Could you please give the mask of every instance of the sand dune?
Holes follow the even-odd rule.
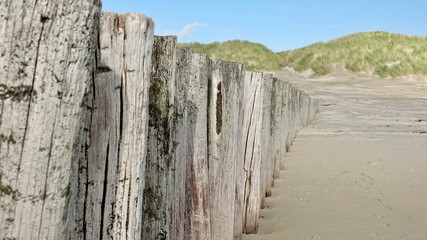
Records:
[[[326,239],[330,240],[337,239],[355,240],[366,239],[406,239],[410,240],[427,239],[427,189],[427,78],[417,77],[410,77],[395,79],[380,79],[368,75],[351,73],[344,71],[335,71],[331,76],[315,79],[310,79],[286,70],[276,74],[282,78],[287,79],[313,96],[321,100],[321,110],[314,122],[300,131],[298,137],[283,163],[280,179],[276,179],[272,197],[267,200],[268,207],[261,212],[262,217],[258,234],[244,236],[243,239]]]

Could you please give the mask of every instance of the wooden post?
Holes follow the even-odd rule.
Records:
[[[146,16],[134,14],[119,15],[105,12],[100,18],[98,1],[56,3],[31,1],[4,1],[0,3],[0,136],[0,239],[239,239],[242,233],[256,233],[260,208],[265,206],[265,197],[271,194],[272,177],[277,177],[281,162],[299,127],[308,123],[318,109],[318,101],[311,99],[303,92],[269,74],[245,72],[241,64],[211,60],[188,49],[176,49],[176,37],[157,37],[154,43],[154,23]]]
[[[236,185],[236,193],[242,192],[243,196],[243,200],[240,211],[242,211],[241,219],[236,220],[241,222],[240,224],[240,231],[247,234],[254,233],[257,231],[260,209],[260,193],[261,167],[261,139],[263,96],[263,73],[249,72],[245,72],[244,85],[243,112],[242,134],[241,138],[243,139],[242,146],[243,165],[236,171],[242,173],[240,180],[242,182],[242,186]],[[241,190],[237,190],[237,188],[241,188]]]
[[[185,168],[180,161],[178,163],[174,157],[174,132],[176,128],[174,120],[175,104],[175,77],[176,55],[176,38],[172,37],[156,37],[153,49],[152,64],[152,72],[150,82],[148,140],[148,146],[145,179],[143,206],[142,222],[143,226],[142,239],[174,239],[172,231],[176,228],[172,228],[174,211],[173,203],[180,200],[175,198],[175,195],[184,189],[184,187],[175,188],[176,175]]]
[[[71,181],[73,169],[77,164],[82,152],[80,148],[81,132],[85,116],[84,97],[93,78],[96,46],[96,36],[99,14],[99,1],[30,1],[0,1],[0,98],[1,103],[0,118],[0,239],[66,239],[72,216],[68,210],[72,197],[73,185]]]
[[[237,63],[214,61],[212,65],[212,78],[210,84],[208,112],[208,119],[209,177],[210,201],[211,231],[211,239],[229,239],[233,238],[234,228],[235,183],[236,179],[236,160],[238,152],[240,138],[239,129],[241,129],[239,125],[240,105],[242,94],[242,82],[243,75],[242,70],[242,66]]]
[[[181,88],[187,91],[187,98],[188,125],[186,129],[181,130],[188,133],[187,140],[187,147],[182,145],[178,147],[187,148],[187,163],[185,183],[185,194],[187,207],[186,216],[185,234],[184,238],[175,238],[178,239],[195,239],[206,240],[211,239],[211,214],[209,206],[210,201],[209,188],[208,159],[208,136],[207,132],[208,116],[208,86],[211,75],[210,67],[212,62],[204,55],[194,54],[188,49],[178,49],[179,59],[187,59],[178,61],[177,72],[177,81],[181,82]],[[187,82],[182,80],[187,78]],[[184,86],[182,83],[188,83]]]
[[[106,238],[119,239],[139,239],[142,231],[142,200],[144,196],[143,189],[144,185],[148,112],[148,94],[149,78],[151,70],[151,54],[153,42],[153,22],[148,18],[142,15],[131,14],[121,15],[104,13],[101,20],[95,79],[91,85],[87,100],[87,108],[91,113],[85,128],[89,133],[85,143],[86,149],[86,157],[80,161],[79,171],[76,175],[76,180],[78,192],[75,197],[81,201],[75,206],[76,212],[80,213],[76,220],[77,229],[70,233],[76,238],[83,238],[102,239]]]

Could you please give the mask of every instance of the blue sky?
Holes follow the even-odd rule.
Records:
[[[103,0],[103,10],[117,13],[135,12],[151,16],[155,22],[155,35],[178,35],[178,42],[191,42],[195,41],[205,43],[238,39],[261,43],[274,51],[279,51],[297,48],[321,41],[327,41],[353,33],[378,30],[413,35],[427,36],[427,0],[355,0],[351,1],[341,0],[248,0],[244,1],[222,0],[213,1],[199,0],[164,1],[160,0]]]

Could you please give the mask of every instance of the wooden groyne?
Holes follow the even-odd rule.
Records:
[[[63,3],[30,1],[31,2],[0,4],[1,21],[0,28],[5,34],[1,35],[0,80],[1,113],[0,118],[0,239],[238,239],[242,233],[256,233],[260,209],[264,204],[265,197],[271,195],[271,186],[299,127],[308,124],[318,110],[318,102],[288,83],[265,73],[245,71],[241,64],[214,60],[186,49],[176,48],[176,37],[154,37],[154,22],[145,15],[100,13],[98,1]],[[12,7],[18,10],[13,12],[6,10]]]

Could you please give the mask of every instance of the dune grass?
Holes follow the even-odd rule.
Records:
[[[281,68],[279,56],[263,45],[258,43],[254,43],[246,41],[236,40],[219,43],[221,42],[216,42],[208,44],[194,43],[180,43],[179,46],[193,48],[194,52],[207,54],[210,58],[227,61],[233,61],[238,62],[244,64],[247,70],[259,70],[272,71],[277,70]]]
[[[324,43],[323,42],[317,43],[298,49],[276,53],[273,52],[263,45],[246,41],[234,40],[221,43],[217,42],[206,44],[195,43],[179,44],[180,47],[188,47],[193,48],[195,52],[204,53],[214,59],[230,61],[235,61],[244,64],[248,70],[259,70],[272,71],[279,70],[286,66],[294,68],[298,72],[312,70],[314,77],[330,74],[333,68],[340,68],[355,72],[371,72],[382,77],[395,77],[411,75],[422,75],[427,76],[427,37],[413,36],[398,34],[393,34],[377,31],[379,32],[370,32],[353,34],[348,36]]]
[[[382,77],[396,77],[410,75],[427,75],[427,37],[410,36],[398,34],[392,34],[385,32],[370,32],[354,34],[326,43],[318,43],[299,49],[278,53],[281,59],[282,66],[289,66],[300,72],[311,69],[313,70],[315,76],[324,75],[330,73],[333,67],[342,68],[355,72],[372,72]]]

